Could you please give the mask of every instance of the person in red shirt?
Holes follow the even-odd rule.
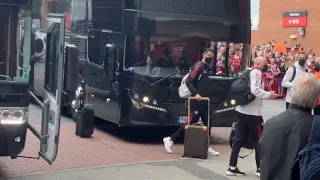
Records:
[[[268,64],[268,70],[264,73],[263,74],[264,89],[265,91],[269,91],[270,90],[270,86],[273,74],[272,76],[272,73],[271,66],[272,65]]]
[[[278,66],[275,62],[275,60],[272,56],[272,58],[270,58],[270,65],[271,75],[272,75],[270,80],[269,89],[272,91],[277,91],[277,78],[280,73],[280,70]]]
[[[224,62],[223,58],[224,60],[222,53],[220,52],[218,52],[217,58],[216,71],[216,75],[218,76],[222,76],[222,71],[224,67],[223,62]]]
[[[309,73],[315,73],[314,68],[314,61],[312,60],[308,60],[306,61],[308,72]]]
[[[242,57],[240,55],[240,51],[237,47],[237,49],[235,49],[235,55],[231,56],[231,70],[233,74],[235,74],[239,73],[240,69],[241,61],[242,63]]]

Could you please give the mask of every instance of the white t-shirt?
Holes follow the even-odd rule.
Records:
[[[262,82],[262,73],[261,71],[257,69],[253,69],[250,73],[251,85],[250,83],[251,93],[256,96],[254,100],[250,103],[246,105],[240,105],[236,107],[236,111],[243,114],[258,116],[262,116],[263,100],[261,99],[267,99],[269,98],[271,93],[264,90],[264,86]]]

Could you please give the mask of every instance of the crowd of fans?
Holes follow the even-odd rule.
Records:
[[[273,91],[285,98],[286,92],[281,85],[282,81],[287,69],[295,64],[298,59],[299,52],[305,52],[307,55],[306,65],[309,73],[314,73],[314,66],[319,63],[320,57],[316,57],[312,48],[305,50],[299,44],[290,48],[285,47],[286,42],[281,44],[286,48],[280,50],[278,44],[274,41],[273,41],[260,45],[251,45],[251,61],[248,65],[252,67],[254,59],[260,56],[267,58],[269,70],[263,74],[263,81],[265,90],[269,91]],[[217,42],[217,44],[212,41],[210,45],[210,49],[217,49],[217,61],[212,61],[209,65],[209,69],[216,69],[215,75],[220,76],[233,76],[241,71],[242,57],[244,49],[243,44],[230,43],[228,47],[226,42]],[[148,56],[149,64],[154,64],[155,66],[166,67],[172,67],[177,66],[182,71],[187,71],[199,60],[191,55],[192,59],[188,55],[192,52],[182,52],[180,58],[173,59],[174,53],[171,55],[169,48],[167,47],[163,49],[163,53],[161,57],[155,58],[152,50]],[[228,53],[228,63],[225,62],[225,57]],[[229,48],[228,52],[225,51]]]
[[[216,71],[216,75],[222,75],[226,73],[226,69],[228,69],[230,74],[236,74],[241,71],[240,70],[241,68],[240,67],[242,60],[242,51],[243,47],[242,44],[238,44],[232,43],[229,44],[229,61],[228,66],[230,66],[226,68],[225,66],[226,64],[224,63],[225,61],[226,47],[226,43],[224,42],[218,42],[217,47],[217,58]],[[212,69],[213,69],[213,62],[208,66]],[[214,49],[213,44],[212,44],[210,48],[213,49]]]
[[[298,59],[298,53],[304,50],[299,44],[291,48],[286,50],[283,54],[276,50],[276,42],[272,41],[262,45],[263,46],[252,46],[252,59],[257,58],[255,57],[262,56],[268,59],[268,65],[269,69],[265,74],[264,72],[263,78],[265,90],[272,91],[276,91],[276,93],[285,96],[285,90],[281,87],[281,83],[286,71],[289,67],[294,65],[294,64]],[[306,65],[309,73],[314,73],[314,66],[319,63],[320,58],[315,56],[313,49],[308,49],[305,53],[307,54],[307,58]]]
[[[311,48],[306,50],[299,45],[294,46],[285,50],[285,52],[281,52],[276,48],[277,46],[275,40],[264,44],[260,46],[251,45],[251,61],[248,66],[253,66],[253,59],[261,56],[265,57],[268,61],[268,66],[269,68],[267,72],[263,74],[263,79],[265,90],[270,91],[274,91],[279,94],[285,97],[285,93],[284,88],[280,85],[287,69],[291,66],[293,66],[298,59],[299,52],[306,52],[307,57],[306,65],[309,73],[315,73],[314,67],[320,62],[320,57],[317,57]],[[229,48],[229,67],[225,67],[224,58],[226,51],[226,43],[220,42],[218,44],[218,49],[216,69],[216,75],[223,75],[226,69],[229,69],[229,73],[233,75],[237,74],[240,70],[240,65],[242,61],[242,54],[243,48],[242,44],[238,44],[230,43]]]

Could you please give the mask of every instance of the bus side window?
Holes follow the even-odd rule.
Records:
[[[100,40],[101,33],[97,31],[91,31],[89,32],[88,41],[88,51],[89,61],[93,63],[98,65],[102,65],[103,64],[104,52],[104,46],[101,47]]]

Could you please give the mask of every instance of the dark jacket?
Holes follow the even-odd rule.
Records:
[[[292,173],[297,172],[297,170],[292,170],[294,162],[297,157],[297,154],[307,145],[309,138],[312,126],[313,116],[310,109],[305,109],[298,106],[292,104],[286,111],[266,121],[262,135],[259,142],[260,158],[261,180],[294,180],[299,179],[299,175],[296,174],[292,176]]]
[[[196,96],[194,95],[198,94],[203,97],[208,97],[209,95],[209,89],[208,91],[209,78],[208,65],[204,63],[200,62],[199,62],[197,63],[196,63],[189,76],[186,81],[186,85],[192,94],[192,96]]]

